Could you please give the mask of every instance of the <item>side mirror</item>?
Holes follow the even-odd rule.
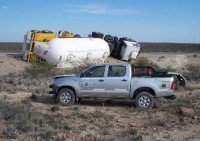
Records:
[[[80,78],[84,77],[84,73],[81,73],[80,76]]]

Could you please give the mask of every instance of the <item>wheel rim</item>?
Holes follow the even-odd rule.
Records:
[[[149,106],[151,102],[150,98],[146,96],[142,96],[139,100],[139,105],[142,107],[148,107]]]
[[[61,94],[60,98],[61,102],[65,103],[69,103],[71,100],[71,95],[69,93],[65,92]]]

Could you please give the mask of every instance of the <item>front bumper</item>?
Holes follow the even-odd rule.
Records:
[[[57,94],[58,90],[58,87],[56,85],[53,84],[49,85],[49,88],[53,90],[48,93],[50,94]]]

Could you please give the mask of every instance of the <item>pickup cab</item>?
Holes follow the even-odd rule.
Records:
[[[176,97],[174,93],[174,89],[175,85],[174,76],[175,74],[179,79],[181,85],[185,85],[185,78],[181,74],[170,72],[156,72],[152,67],[147,67],[133,66],[129,64],[99,64],[90,67],[82,72],[78,74],[55,76],[53,82],[48,86],[52,89],[51,93],[55,94],[56,100],[62,105],[71,105],[75,103],[78,99],[85,98],[97,98],[120,99],[134,99],[136,106],[140,108],[152,108],[154,104],[154,98],[159,97],[164,97],[169,99],[173,99]]]

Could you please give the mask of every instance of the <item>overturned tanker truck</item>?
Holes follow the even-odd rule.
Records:
[[[103,39],[103,34],[98,32],[92,32],[92,37],[82,38],[79,34],[73,35],[75,34],[65,31],[59,31],[58,36],[54,33],[50,31],[46,30],[39,31],[35,30],[32,30],[24,36],[24,40],[22,49],[23,55],[23,59],[29,62],[38,61],[45,61],[57,65],[57,67],[62,68],[70,67],[73,65],[81,65],[86,61],[92,63],[103,63],[108,56],[110,55],[123,60],[128,60],[132,58],[136,58],[138,54],[140,49],[139,44],[132,40],[131,41],[124,38],[119,40],[110,35],[106,35]]]

